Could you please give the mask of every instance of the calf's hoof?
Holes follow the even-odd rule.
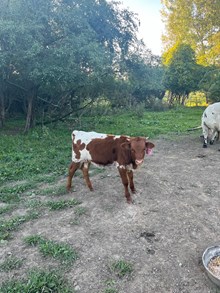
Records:
[[[210,145],[213,145],[214,143],[214,141],[212,139],[210,142]]]
[[[126,200],[128,204],[132,204],[133,202],[132,198],[130,197],[132,196],[127,197],[129,196],[126,196]]]
[[[67,192],[71,192],[71,186],[66,186],[66,188]]]
[[[207,144],[204,143],[203,146],[203,148],[207,148]]]

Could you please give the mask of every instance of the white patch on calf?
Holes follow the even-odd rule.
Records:
[[[72,161],[77,163],[80,162],[87,162],[92,160],[91,156],[88,150],[86,150],[86,147],[93,139],[98,138],[103,139],[107,137],[107,135],[105,134],[93,132],[87,132],[75,130],[72,133],[72,141],[75,143],[77,143],[77,141],[80,141],[81,144],[85,143],[85,148],[81,150],[79,150],[80,154],[80,159],[76,158],[76,155],[73,149],[72,153]]]
[[[105,134],[103,134],[95,132],[87,132],[74,130],[72,134],[72,140],[74,135],[74,141],[77,142],[79,140],[81,140],[81,143],[85,143],[85,145],[86,145],[92,141],[92,139],[98,138],[103,139],[107,137],[107,135]]]

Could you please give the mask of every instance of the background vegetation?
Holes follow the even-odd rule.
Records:
[[[207,101],[218,101],[220,96],[219,91],[220,78],[219,63],[219,14],[219,1],[205,1],[201,0],[187,1],[179,0],[163,1],[163,15],[166,26],[166,33],[164,37],[164,52],[162,59],[158,56],[154,56],[142,40],[138,39],[139,20],[135,14],[114,1],[73,0],[30,0],[26,1],[22,0],[12,1],[1,0],[0,9],[0,127],[19,114],[25,121],[23,128],[25,133],[35,126],[74,118],[78,119],[93,115],[100,105],[103,111],[95,114],[104,115],[110,110],[114,112],[121,108],[126,109],[138,108],[164,110],[164,105],[161,101],[164,97],[170,107],[177,103],[185,105],[189,99],[190,93],[203,92]]]

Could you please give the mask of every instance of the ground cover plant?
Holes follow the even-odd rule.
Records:
[[[12,133],[13,124],[1,131],[0,150],[0,260],[0,292],[74,292],[115,293],[170,292],[179,292],[212,293],[217,292],[206,284],[195,259],[189,253],[196,252],[201,255],[203,244],[214,239],[218,232],[219,227],[217,222],[218,212],[215,208],[219,186],[214,173],[211,184],[215,189],[209,190],[210,179],[199,171],[209,167],[209,162],[212,161],[212,168],[217,168],[218,143],[204,151],[201,147],[200,130],[190,133],[186,130],[200,124],[202,108],[181,108],[162,112],[146,112],[140,117],[135,113],[130,112],[109,116],[94,116],[83,119],[79,125],[59,124],[55,127],[37,128],[25,136],[21,133]],[[107,133],[149,136],[151,140],[156,141],[155,156],[146,160],[146,164],[134,179],[138,181],[140,196],[135,197],[136,204],[127,206],[121,193],[119,177],[115,171],[92,169],[91,174],[95,179],[95,193],[89,193],[82,180],[74,179],[74,190],[69,195],[65,190],[67,170],[71,159],[71,140],[70,135],[73,128],[103,132]],[[196,272],[191,279],[192,270],[185,258],[189,259]]]

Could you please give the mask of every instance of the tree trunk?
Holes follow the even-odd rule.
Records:
[[[4,125],[5,119],[5,106],[4,99],[4,95],[2,95],[4,94],[0,95],[0,127],[1,129]]]
[[[26,122],[24,130],[25,135],[34,125],[34,103],[36,99],[37,93],[37,88],[35,87],[30,91],[30,95],[27,102],[28,102],[27,109]]]

